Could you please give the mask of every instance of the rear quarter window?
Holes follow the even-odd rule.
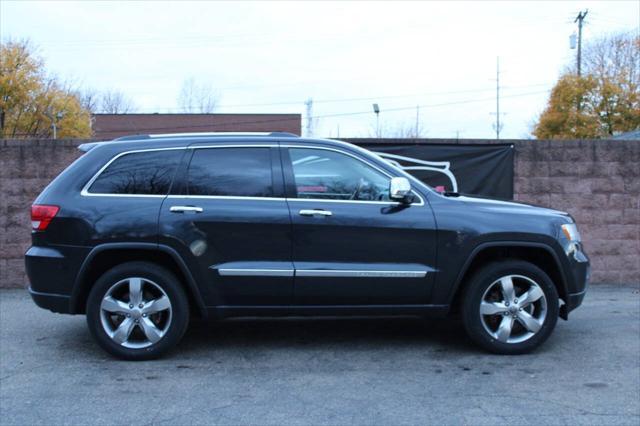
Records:
[[[92,194],[120,194],[143,195],[166,195],[169,191],[174,175],[183,153],[183,149],[172,150],[153,151],[125,154],[112,162],[96,179],[91,185],[88,192]]]

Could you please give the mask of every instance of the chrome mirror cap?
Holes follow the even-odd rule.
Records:
[[[408,179],[403,177],[392,177],[390,184],[390,198],[394,200],[403,200],[409,195],[411,191],[411,187],[410,183]]]

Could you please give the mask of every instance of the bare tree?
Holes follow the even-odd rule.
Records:
[[[90,88],[86,88],[75,91],[76,96],[80,101],[81,105],[92,114],[98,112],[100,108],[100,94],[94,89]]]
[[[123,114],[130,113],[135,111],[135,105],[128,97],[121,92],[116,90],[112,90],[106,92],[101,95],[99,112],[109,114]]]
[[[399,121],[392,124],[380,121],[379,128],[375,123],[371,125],[368,131],[367,137],[372,138],[378,137],[383,138],[417,139],[424,138],[426,137],[428,132],[422,124],[423,123],[418,123],[409,121],[403,122]]]
[[[399,123],[395,128],[390,130],[389,137],[408,139],[418,139],[426,137],[427,132],[424,127],[421,123]]]
[[[184,80],[177,100],[179,108],[184,112],[189,113],[212,113],[216,108],[218,101],[218,96],[210,84],[203,83],[199,83],[192,77]]]

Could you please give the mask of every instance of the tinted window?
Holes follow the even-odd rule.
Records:
[[[379,201],[388,201],[390,179],[383,174],[364,163],[350,156],[333,151],[313,149],[301,149],[293,148],[289,150],[293,168],[298,198]]]
[[[273,195],[270,148],[213,148],[211,149],[196,149],[194,153],[189,167],[187,191],[187,195],[241,196],[268,197]]]
[[[173,176],[183,154],[183,150],[165,150],[126,154],[112,162],[99,176],[91,186],[88,192],[100,194],[143,194],[164,195],[168,193]]]

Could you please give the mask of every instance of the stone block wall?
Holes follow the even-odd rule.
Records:
[[[593,266],[592,282],[597,283],[640,283],[640,141],[603,140],[550,141],[530,140],[501,140],[500,143],[512,143],[515,149],[514,200],[570,212],[576,220]],[[41,190],[58,174],[81,154],[76,147],[84,141],[66,140],[0,140],[0,287],[22,287],[26,285],[23,256],[30,243],[30,206]],[[456,140],[440,139],[408,140],[386,139],[382,140],[362,139],[349,139],[353,143],[386,143],[484,144],[497,142],[492,140]]]

